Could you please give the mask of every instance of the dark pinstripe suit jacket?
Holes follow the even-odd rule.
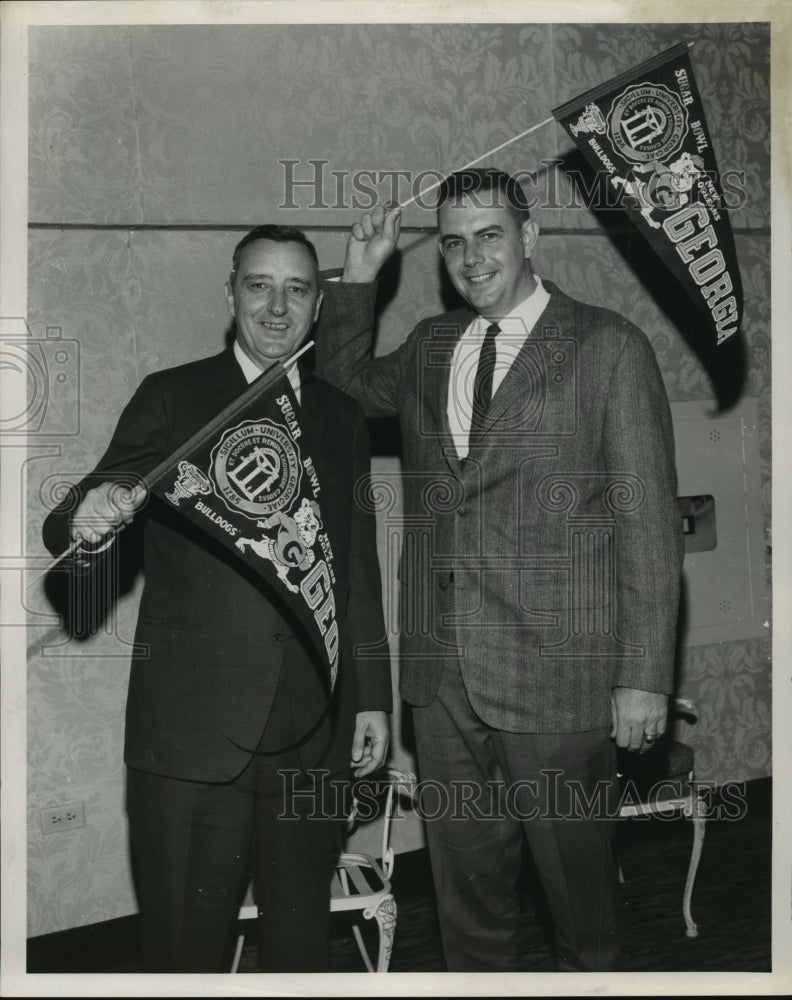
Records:
[[[398,350],[374,360],[371,353],[373,286],[328,283],[317,338],[317,372],[361,401],[367,416],[399,415],[402,439],[405,526],[400,573],[402,584],[401,691],[407,701],[422,706],[434,698],[447,655],[458,655],[470,701],[482,719],[496,728],[518,732],[574,732],[610,725],[610,690],[616,686],[671,692],[682,550],[681,523],[675,499],[676,482],[672,424],[665,390],[652,348],[643,333],[616,313],[576,302],[547,281],[550,303],[491,401],[484,432],[464,463],[457,460],[446,415],[451,357],[457,341],[475,314],[461,310],[421,321]]]

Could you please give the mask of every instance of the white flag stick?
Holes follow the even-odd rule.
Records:
[[[544,120],[534,125],[515,136],[482,154],[454,172],[460,172],[470,168],[490,156],[496,153],[546,125],[556,120],[552,115]],[[397,207],[404,209],[410,204],[426,194],[439,187],[444,181],[436,181],[413,196],[406,201],[400,203]]]
[[[547,118],[482,154],[454,172],[461,172],[474,166],[483,160],[505,148],[546,125],[557,120],[553,115]],[[439,181],[432,184],[407,200],[395,206],[403,209],[419,198],[440,186],[443,182]],[[689,48],[693,47],[695,43],[691,41],[687,43]]]
[[[144,477],[142,484],[147,490],[180,456],[194,448],[202,438],[214,430],[227,419],[231,411],[244,408],[261,391],[277,381],[278,375],[276,368],[277,362],[267,372],[271,373],[267,379],[265,371],[244,392],[219,414],[200,429]],[[62,553],[53,559],[42,572],[29,582],[28,587],[48,574],[62,561],[82,548],[83,540],[78,538]],[[312,339],[281,364],[284,369],[293,364],[315,344]],[[117,534],[125,525],[121,524],[107,534],[105,543],[100,548],[91,550],[88,554],[92,555],[105,550],[113,541]]]

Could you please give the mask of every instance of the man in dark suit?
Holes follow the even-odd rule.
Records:
[[[321,516],[334,551],[336,615],[341,637],[340,667],[329,706],[328,682],[301,628],[278,593],[264,584],[232,553],[140,487],[119,491],[119,479],[129,487],[236,397],[264,369],[291,356],[312,327],[322,303],[315,248],[298,229],[264,225],[248,233],[237,245],[226,294],[237,332],[233,345],[217,356],[147,376],[123,412],[109,446],[95,469],[45,521],[44,542],[56,554],[77,538],[95,545],[132,517],[144,518],[143,557],[145,574],[127,702],[125,746],[130,833],[142,927],[142,964],[145,971],[222,971],[242,894],[252,871],[259,911],[262,964],[266,971],[320,971],[328,967],[329,886],[343,796],[336,793],[352,767],[358,777],[372,772],[386,760],[391,700],[388,662],[355,657],[354,649],[382,641],[384,630],[373,518],[355,502],[355,483],[370,470],[367,430],[359,405],[332,386],[292,367],[287,370],[299,407],[300,425],[321,486]]]
[[[426,827],[447,966],[454,971],[523,969],[517,884],[524,843],[530,847],[555,922],[558,969],[607,971],[620,965],[616,881],[611,841],[615,825],[615,746],[646,750],[665,730],[668,694],[672,691],[675,632],[682,551],[670,410],[654,354],[644,334],[615,313],[574,301],[534,273],[530,259],[539,234],[518,184],[499,170],[468,170],[445,179],[438,197],[439,248],[449,277],[467,307],[422,321],[394,353],[373,359],[370,342],[373,278],[396,244],[399,214],[377,210],[352,228],[342,281],[328,286],[317,342],[317,371],[361,401],[368,416],[399,416],[402,444],[405,526],[401,565],[402,603],[418,626],[402,630],[399,665],[401,693],[412,706],[420,777],[436,792],[425,805]]]

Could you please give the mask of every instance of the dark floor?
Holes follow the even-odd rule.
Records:
[[[625,962],[627,971],[718,971],[771,972],[771,830],[770,779],[748,784],[744,817],[709,819],[691,907],[699,930],[698,938],[687,938],[682,913],[682,896],[689,862],[692,828],[686,819],[629,820],[623,823],[621,857],[625,880],[621,893],[625,927]],[[393,886],[399,909],[391,966],[391,972],[444,972],[427,856],[420,851],[397,857]],[[111,922],[117,930],[100,926],[29,941],[28,972],[134,972],[138,967],[129,943],[134,940],[133,918]],[[554,961],[545,910],[530,872],[526,874],[524,901],[527,971],[554,971]],[[332,915],[331,964],[334,972],[365,971],[345,914]],[[252,924],[240,965],[240,972],[258,972]],[[364,921],[364,934],[374,950],[377,929]],[[727,809],[732,816],[741,808],[735,796]]]

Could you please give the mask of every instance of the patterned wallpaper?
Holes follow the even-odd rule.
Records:
[[[30,30],[30,218],[68,222],[129,224],[145,222],[246,224],[285,203],[283,159],[299,160],[292,177],[305,182],[316,175],[308,160],[327,161],[320,169],[326,181],[318,204],[312,185],[293,190],[294,213],[304,225],[345,225],[353,215],[337,207],[335,171],[448,171],[547,118],[552,107],[683,39],[694,42],[691,57],[723,169],[746,170],[749,199],[732,220],[737,227],[769,225],[768,31],[761,24],[719,25],[507,25],[381,25],[34,28]],[[562,156],[572,148],[563,130],[551,123],[497,155],[497,162],[510,170],[533,168]],[[552,223],[567,228],[598,227],[590,212],[565,208]],[[430,214],[414,205],[404,222],[425,225]],[[369,177],[358,180],[359,193],[374,184]],[[349,197],[357,190],[348,177],[343,188]],[[393,182],[384,177],[379,190],[386,195]],[[400,195],[410,187],[402,178]]]
[[[298,160],[294,177],[305,179],[310,159],[327,161],[324,171],[447,170],[526,129],[566,99],[682,39],[695,41],[691,56],[722,171],[744,172],[744,198],[732,214],[746,298],[747,377],[743,392],[758,400],[762,516],[769,543],[770,493],[769,33],[763,25],[349,25],[325,26],[32,28],[30,32],[30,160],[29,323],[37,337],[53,326],[80,349],[79,433],[43,440],[56,455],[29,461],[28,548],[41,552],[40,529],[55,475],[76,476],[90,468],[103,449],[120,409],[145,373],[220,350],[228,323],[223,290],[231,250],[244,228],[275,216],[284,199],[282,159]],[[48,650],[41,643],[55,619],[43,588],[29,591],[31,657],[28,696],[29,934],[40,934],[132,913],[136,907],[128,868],[121,754],[127,662],[139,590],[137,581],[121,596],[109,631]],[[671,400],[712,399],[714,390],[663,290],[664,277],[650,256],[610,238],[600,217],[572,201],[570,144],[553,123],[492,159],[510,170],[538,167],[537,190],[550,202],[535,213],[543,229],[536,269],[582,300],[610,305],[643,327],[653,342]],[[695,746],[699,778],[720,782],[770,774],[770,636],[749,634],[738,640],[682,649],[680,690],[698,701],[702,716],[684,735]],[[442,309],[440,275],[429,213],[414,206],[406,214],[400,257],[383,282],[386,305],[379,324],[377,351],[390,351],[421,316]],[[341,265],[346,228],[356,212],[334,206],[337,190],[331,177],[316,209],[314,188],[293,189],[295,208],[280,215],[310,229],[325,267]],[[85,802],[86,827],[44,837],[38,810],[68,800]],[[397,846],[414,846],[407,829],[396,831]],[[393,470],[396,459],[382,455],[377,468]],[[397,733],[398,758],[410,761]]]

